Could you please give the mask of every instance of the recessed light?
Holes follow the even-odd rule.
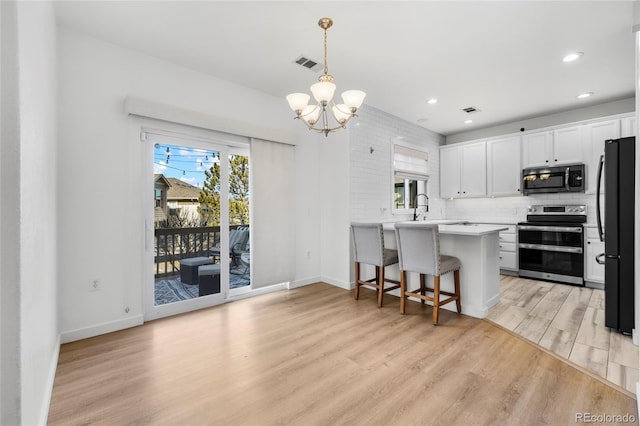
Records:
[[[578,99],[582,99],[590,97],[594,95],[594,93],[592,92],[586,92],[581,94],[580,93],[577,97]]]
[[[437,103],[439,101],[435,98],[432,98],[428,100],[427,103],[432,105]]]
[[[572,52],[563,57],[563,62],[571,62],[576,60],[580,58],[583,54],[583,52]]]
[[[470,119],[468,119],[464,121],[464,124],[471,124],[473,121]]]

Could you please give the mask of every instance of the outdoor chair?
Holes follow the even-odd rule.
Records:
[[[249,252],[249,226],[240,226],[230,231],[229,238],[229,256],[233,266],[238,266],[240,257],[243,253]],[[220,258],[220,247],[212,247],[210,250],[211,255],[215,258]]]

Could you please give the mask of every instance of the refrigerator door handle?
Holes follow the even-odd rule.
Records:
[[[604,163],[604,154],[600,156],[598,168],[597,179],[596,202],[596,214],[597,226],[599,237],[601,242],[604,242],[604,233],[602,228],[601,209],[600,203],[601,185],[602,175]]]
[[[600,253],[602,254],[598,254],[595,258],[595,260],[598,264],[603,265],[605,264],[605,259],[604,261],[605,255],[605,253]]]

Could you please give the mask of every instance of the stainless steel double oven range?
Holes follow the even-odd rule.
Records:
[[[559,205],[549,206],[536,205],[528,207],[527,221],[518,223],[519,253],[519,276],[554,281],[584,286],[584,238],[583,225],[586,221],[586,207],[582,205]]]

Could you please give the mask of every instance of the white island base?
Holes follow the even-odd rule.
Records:
[[[461,307],[463,314],[478,318],[486,317],[491,307],[498,303],[500,297],[499,284],[500,279],[498,258],[499,252],[498,233],[508,228],[498,225],[439,225],[441,254],[456,256],[461,261],[460,278]],[[385,248],[397,248],[393,223],[385,223],[384,228]],[[454,292],[453,273],[441,275],[441,290]],[[419,277],[417,273],[408,273],[408,290],[419,288]],[[398,279],[399,273],[398,264],[387,267],[386,277]],[[450,311],[456,311],[456,307],[454,303],[440,307]],[[433,277],[427,277],[428,286],[432,287]],[[367,273],[373,273],[373,268],[367,268]],[[388,293],[399,296],[399,291]]]

